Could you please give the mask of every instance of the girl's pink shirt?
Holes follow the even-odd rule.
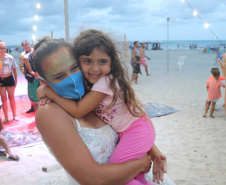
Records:
[[[208,98],[206,98],[210,101],[213,101],[218,99],[221,98],[222,95],[221,94],[220,88],[224,86],[224,84],[219,80],[217,80],[213,78],[210,78],[207,80],[207,84],[206,85],[208,89]]]
[[[99,79],[93,86],[91,90],[101,92],[108,95],[103,99],[103,100],[94,110],[97,115],[104,121],[109,124],[118,132],[122,132],[126,130],[132,123],[138,119],[140,117],[136,117],[131,114],[128,109],[124,102],[124,100],[120,94],[116,102],[113,107],[109,108],[108,107],[111,103],[113,99],[113,93],[109,85],[110,80],[109,77],[105,76]],[[118,83],[117,84],[118,89],[120,93],[120,91]]]

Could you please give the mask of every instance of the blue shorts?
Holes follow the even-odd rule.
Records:
[[[209,102],[218,102],[220,100],[218,99],[213,101],[206,100]]]

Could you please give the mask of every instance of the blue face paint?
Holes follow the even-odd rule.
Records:
[[[67,99],[81,99],[85,92],[85,89],[83,83],[83,77],[82,72],[77,72],[79,73],[75,73],[67,77],[67,78],[56,84],[54,84],[47,82],[51,85],[58,95],[63,97]]]

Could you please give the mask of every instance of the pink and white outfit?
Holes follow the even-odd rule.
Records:
[[[119,163],[136,159],[142,158],[151,148],[154,143],[155,137],[155,132],[154,127],[149,117],[136,117],[131,114],[126,106],[121,91],[119,97],[114,105],[110,108],[108,108],[112,101],[113,97],[113,93],[108,84],[110,84],[110,80],[108,76],[104,76],[99,79],[98,82],[94,84],[91,90],[101,92],[108,95],[105,98],[94,110],[99,117],[104,121],[109,124],[118,132],[120,137],[120,141],[116,147],[110,159],[109,163]],[[144,178],[144,174],[140,174],[126,185],[131,185],[150,184]],[[119,85],[117,83],[118,90],[120,91]]]
[[[220,88],[224,86],[224,85],[221,81],[214,78],[209,78],[207,81],[206,86],[208,89],[208,95],[207,100],[210,101],[214,101],[219,99],[219,97],[220,99],[222,95],[221,94]]]

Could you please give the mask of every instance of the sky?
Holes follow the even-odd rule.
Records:
[[[81,30],[92,28],[108,32],[119,40],[123,40],[125,33],[127,41],[163,41],[167,40],[167,29],[169,32],[169,40],[215,40],[213,33],[221,40],[226,40],[226,0],[209,0],[203,1],[191,0],[187,0],[191,7],[197,11],[202,19],[210,24],[210,28],[212,32],[208,29],[204,28],[204,24],[198,16],[193,16],[193,11],[187,3],[180,0],[92,0],[68,0],[69,26],[70,42],[78,35]],[[1,25],[0,32],[0,40],[3,40],[8,46],[13,45],[19,45],[24,38],[32,43],[33,27],[35,24],[37,27],[35,34],[37,38],[41,38],[45,36],[51,36],[51,30],[54,38],[65,38],[64,4],[64,0],[39,0],[41,7],[40,9],[35,8],[38,0],[1,0],[0,5],[0,21]],[[37,13],[39,20],[37,21],[33,18]],[[172,21],[169,21],[167,27],[167,17],[170,17]]]

